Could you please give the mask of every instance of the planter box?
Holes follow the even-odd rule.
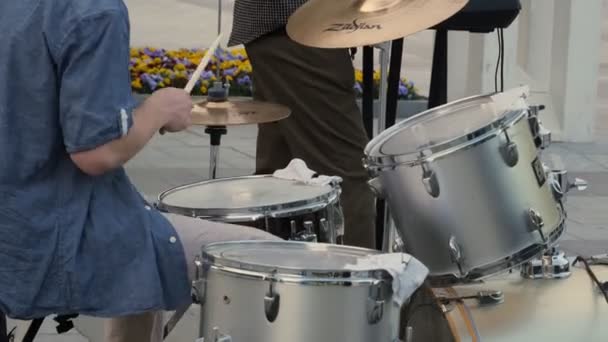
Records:
[[[428,101],[424,100],[398,100],[397,119],[404,119],[427,110]],[[379,100],[374,100],[374,116],[377,117],[380,110],[380,104]],[[140,101],[142,101],[150,95],[144,94],[134,94],[134,97]],[[203,96],[195,96],[193,98],[195,102],[202,101],[207,98]],[[361,99],[357,99],[357,103],[360,109],[361,107]]]

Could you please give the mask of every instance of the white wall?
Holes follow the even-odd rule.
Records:
[[[509,88],[524,84],[529,85],[531,89],[530,102],[546,104],[547,109],[543,114],[544,123],[553,131],[554,138],[565,141],[586,142],[593,140],[593,129],[596,113],[598,71],[600,59],[602,0],[523,0],[522,4],[524,8],[517,20],[505,31],[505,87]],[[483,34],[451,33],[450,38],[450,56],[449,95],[450,99],[494,91],[494,78],[498,49],[497,34]]]

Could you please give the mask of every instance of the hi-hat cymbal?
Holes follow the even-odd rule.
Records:
[[[265,123],[278,121],[287,118],[291,113],[290,109],[279,104],[255,101],[247,98],[232,98],[222,102],[215,102],[205,101],[196,103],[192,111],[192,125],[217,126],[227,126],[253,124]]]
[[[404,37],[432,27],[442,22],[460,11],[467,4],[469,0],[309,0],[292,15],[287,25],[287,32],[291,39],[303,45],[322,48],[346,48],[372,45]]]

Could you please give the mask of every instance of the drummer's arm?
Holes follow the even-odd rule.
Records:
[[[160,114],[156,108],[152,108],[144,103],[134,111],[133,118],[133,124],[127,135],[95,148],[69,154],[72,160],[80,170],[90,175],[95,176],[100,175],[122,166],[140,152],[150,140],[168,121]]]
[[[59,122],[66,151],[78,168],[89,175],[99,175],[121,166],[138,153],[161,127],[165,126],[170,118],[166,114],[171,108],[170,100],[164,95],[165,101],[153,95],[136,108],[136,103],[132,96],[129,68],[130,53],[128,17],[122,12],[114,10],[106,10],[84,18],[76,23],[68,36],[56,45],[55,57],[58,68],[59,87]],[[164,89],[163,93],[174,91],[181,91],[177,89]]]

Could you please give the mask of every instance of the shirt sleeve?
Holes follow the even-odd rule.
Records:
[[[58,66],[60,123],[67,152],[72,153],[93,149],[127,134],[133,123],[132,112],[136,104],[132,94],[129,67],[130,56],[128,15],[122,11],[110,10],[80,19],[69,32],[61,45],[61,59]]]

